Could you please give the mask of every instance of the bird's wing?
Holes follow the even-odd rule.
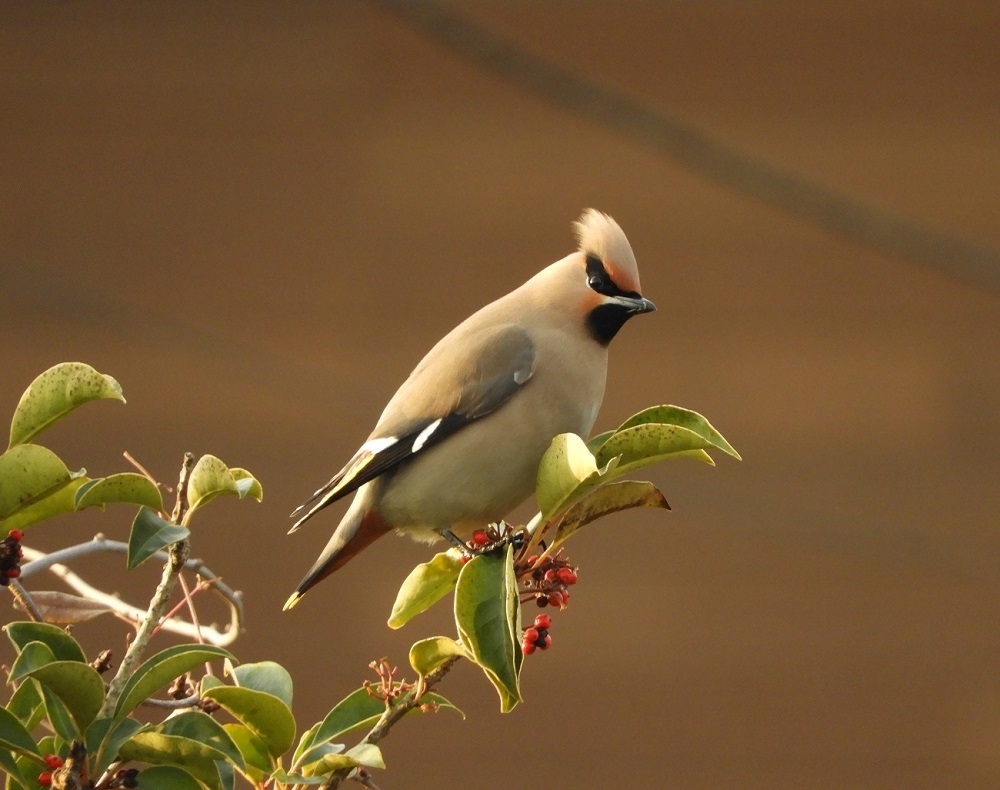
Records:
[[[289,531],[294,532],[316,512],[439,443],[471,423],[496,411],[530,380],[534,372],[535,350],[530,337],[524,329],[512,324],[449,335],[449,344],[439,343],[422,361],[388,404],[375,431],[341,471],[291,514],[298,519]]]

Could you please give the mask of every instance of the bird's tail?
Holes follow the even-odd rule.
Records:
[[[322,553],[309,571],[283,606],[283,610],[287,610],[296,605],[306,591],[341,567],[357,554],[392,528],[375,509],[368,508],[367,497],[359,496],[353,502]]]

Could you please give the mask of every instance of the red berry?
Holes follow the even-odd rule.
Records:
[[[469,561],[470,557],[467,555],[461,555],[459,559],[460,563],[464,565],[465,564]]]
[[[538,560],[538,555],[532,555],[527,558],[527,564],[530,566],[534,566]]]
[[[5,574],[7,578],[18,578],[21,574],[21,569],[17,567],[13,567],[6,570]]]
[[[545,614],[539,614],[534,621],[534,627],[537,629],[547,629],[551,627],[551,619],[549,615]]]
[[[544,577],[545,581],[552,582],[557,579],[557,574],[555,569],[551,568],[544,572]]]
[[[536,651],[536,644],[529,642],[522,642],[522,651],[524,655],[529,655]]]
[[[557,572],[557,577],[560,582],[567,586],[575,584],[577,582],[578,578],[577,574],[571,568],[560,568]]]
[[[52,776],[50,772],[43,772],[39,774],[38,779],[39,784],[46,787],[50,786],[52,782]]]
[[[472,535],[472,540],[475,545],[480,546],[484,546],[489,543],[489,538],[485,531],[477,530]]]
[[[49,754],[44,757],[44,760],[48,767],[54,770],[62,766],[63,764],[63,758],[53,754]]]
[[[535,628],[529,628],[524,631],[523,636],[523,642],[536,642],[539,637],[539,631]]]
[[[556,591],[549,594],[548,599],[548,603],[553,606],[563,607],[563,594],[557,591]]]
[[[9,531],[8,536],[17,542],[20,542],[23,536],[23,532],[18,529],[13,529]]]

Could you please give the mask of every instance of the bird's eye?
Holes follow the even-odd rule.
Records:
[[[605,286],[605,282],[602,276],[594,274],[596,275],[591,275],[588,279],[588,283],[589,287],[596,291],[600,292]]]

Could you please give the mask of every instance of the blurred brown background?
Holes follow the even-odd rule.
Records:
[[[619,515],[577,537],[571,557],[582,567],[572,606],[555,619],[553,650],[526,661],[523,708],[501,717],[493,690],[472,666],[459,666],[440,689],[468,713],[409,720],[383,744],[390,771],[375,779],[383,788],[510,787],[520,783],[584,787],[1000,787],[999,293],[849,242],[716,185],[646,147],[503,83],[384,12],[354,0],[334,3],[5,3],[0,11],[0,259],[2,270],[0,411],[8,416],[32,376],[59,360],[82,359],[121,380],[129,405],[92,404],[45,436],[70,465],[98,475],[123,470],[126,448],[164,481],[173,482],[183,451],[210,452],[256,473],[265,486],[263,505],[221,501],[196,524],[194,551],[247,596],[248,632],[234,649],[243,660],[277,659],[294,673],[299,724],[309,725],[367,676],[366,662],[383,654],[403,665],[412,640],[453,629],[443,607],[395,633],[384,626],[397,585],[428,548],[389,537],[316,589],[290,614],[278,610],[339,519],[340,507],[288,538],[286,514],[349,457],[411,366],[453,324],[573,248],[569,224],[586,205],[612,213],[628,233],[657,313],[630,324],[616,341],[600,430],[653,403],[672,402],[705,412],[746,460],[654,469],[675,511]],[[1000,248],[1000,13],[989,2],[453,3],[453,7],[537,53],[680,117],[753,155],[938,229]],[[52,547],[102,531],[124,539],[131,515],[121,509],[72,517],[30,535],[29,544]],[[122,630],[109,620],[77,631],[88,644],[119,647]],[[152,588],[153,571],[107,582],[142,599]]]

